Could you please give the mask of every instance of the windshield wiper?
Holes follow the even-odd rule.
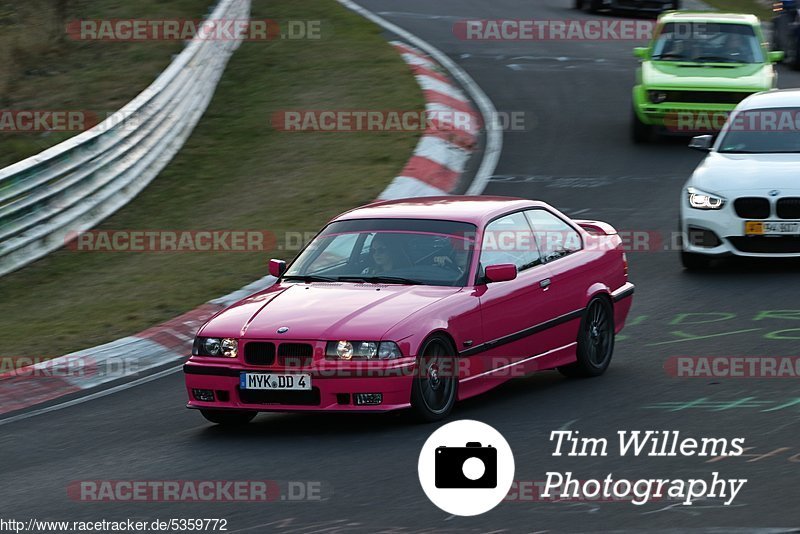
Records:
[[[350,276],[338,277],[338,281],[360,281],[366,283],[387,283],[394,284],[417,285],[423,284],[422,282],[415,280],[402,277],[390,276],[379,276]]]
[[[664,60],[668,59],[683,60],[687,57],[681,54],[669,53],[665,53],[663,54],[653,55],[651,59],[658,60]]]
[[[283,277],[284,280],[298,280],[302,281],[306,283],[315,282],[334,282],[338,281],[334,278],[325,276],[317,275],[288,275]]]
[[[691,59],[695,62],[708,62],[731,63],[746,63],[744,62],[730,57],[714,56],[699,56]]]

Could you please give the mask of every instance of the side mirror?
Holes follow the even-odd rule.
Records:
[[[768,54],[768,60],[772,63],[779,63],[783,60],[785,56],[785,52],[783,51],[770,51]]]
[[[693,149],[705,152],[709,152],[713,146],[714,140],[714,135],[702,135],[693,137],[688,146]]]
[[[633,49],[634,55],[634,56],[641,59],[647,59],[649,50],[647,47],[637,47]]]
[[[486,266],[484,276],[487,282],[501,282],[514,280],[517,276],[517,267],[513,264],[497,264],[497,265]]]
[[[286,268],[286,262],[282,260],[276,259],[271,259],[269,262],[269,274],[277,278],[279,278],[285,272]]]

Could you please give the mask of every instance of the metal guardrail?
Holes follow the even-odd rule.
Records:
[[[89,229],[125,205],[153,180],[181,148],[208,106],[229,58],[242,39],[206,39],[195,37],[150,86],[123,108],[95,127],[31,157],[0,170],[0,276],[22,267],[63,246],[78,233]],[[249,18],[250,0],[221,0],[206,20],[241,20]]]

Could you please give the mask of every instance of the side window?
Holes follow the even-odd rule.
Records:
[[[554,260],[582,249],[582,241],[579,233],[564,221],[550,212],[543,209],[526,210],[525,214],[534,230],[534,233],[545,262]]]
[[[539,251],[530,226],[522,212],[505,216],[490,223],[484,233],[480,259],[481,267],[498,264],[506,264],[510,263],[516,265],[518,271],[522,271],[542,263]]]

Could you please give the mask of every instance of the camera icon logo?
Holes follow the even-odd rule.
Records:
[[[439,446],[435,452],[435,487],[440,488],[495,488],[497,484],[497,450],[490,446],[483,447],[480,442],[468,442],[465,447],[453,447]]]
[[[472,516],[487,512],[499,504],[508,494],[514,479],[514,458],[510,447],[502,435],[492,427],[482,422],[471,420],[462,420],[449,423],[436,430],[428,439],[422,449],[418,463],[418,470],[421,486],[432,503],[449,514],[464,516]]]

